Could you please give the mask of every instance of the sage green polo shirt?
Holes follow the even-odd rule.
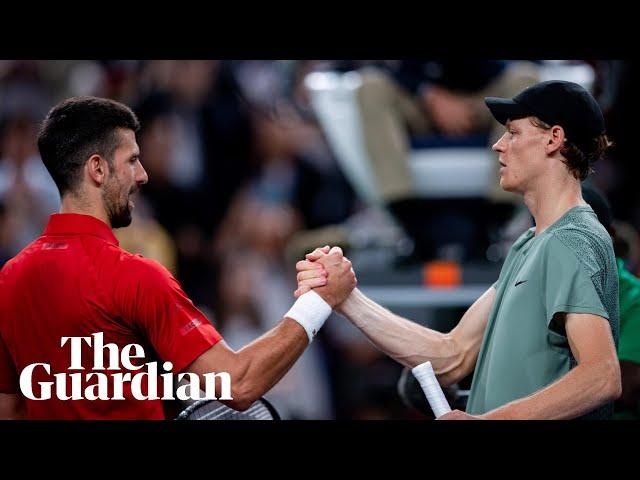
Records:
[[[555,223],[536,237],[533,228],[525,232],[512,246],[496,283],[496,297],[491,311],[476,365],[467,410],[470,414],[481,414],[534,393],[564,376],[576,363],[570,349],[563,326],[553,317],[557,313],[566,312],[595,314],[608,320],[616,346],[618,341],[618,275],[611,239],[590,206],[578,206],[569,210]],[[588,413],[587,418],[610,418],[613,404],[608,404]]]

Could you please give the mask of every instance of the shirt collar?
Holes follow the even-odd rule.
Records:
[[[72,213],[57,213],[50,216],[49,221],[44,230],[43,235],[92,235],[103,239],[109,243],[119,246],[119,242],[108,225],[94,216]]]

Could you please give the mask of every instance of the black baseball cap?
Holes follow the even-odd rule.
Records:
[[[589,144],[591,140],[605,133],[605,125],[603,115],[599,105],[593,96],[581,86],[573,82],[554,80],[534,84],[527,88],[512,99],[492,97],[486,97],[485,102],[492,114],[499,123],[504,124],[509,120],[513,120],[530,116],[534,116],[551,126],[556,125],[563,127],[567,140],[582,149]]]

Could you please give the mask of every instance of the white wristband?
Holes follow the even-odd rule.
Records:
[[[285,316],[294,320],[300,324],[305,330],[311,343],[313,339],[333,310],[330,305],[322,299],[322,297],[312,290],[299,297]]]

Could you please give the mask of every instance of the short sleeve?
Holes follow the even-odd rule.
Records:
[[[4,342],[0,335],[0,393],[14,393],[18,391],[18,378],[16,369],[12,359]]]
[[[552,237],[546,246],[543,282],[543,301],[545,305],[547,326],[548,326],[556,313],[584,313],[597,315],[609,320],[609,314],[605,308],[598,294],[591,277],[574,252],[557,239]]]
[[[212,346],[221,340],[221,336],[203,313],[195,306],[169,271],[158,263],[137,255],[127,260],[126,273],[119,282],[115,297],[124,318],[130,320],[143,331],[161,359],[172,363],[174,372],[181,371]]]

